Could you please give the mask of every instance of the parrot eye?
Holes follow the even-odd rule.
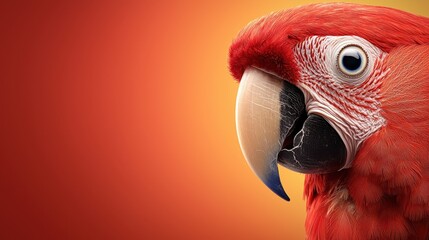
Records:
[[[337,65],[340,71],[349,77],[352,77],[360,75],[365,69],[368,61],[367,56],[364,50],[360,47],[356,45],[349,45],[341,49],[340,53],[338,54]]]

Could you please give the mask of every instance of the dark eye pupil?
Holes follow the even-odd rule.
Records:
[[[360,54],[356,53],[350,53],[346,55],[343,56],[342,61],[343,66],[348,70],[353,71],[357,70],[361,65],[362,64],[362,60]]]

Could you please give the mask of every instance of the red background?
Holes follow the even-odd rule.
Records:
[[[132,1],[85,1],[45,1],[0,3],[1,54],[0,105],[0,239],[294,239],[304,239],[305,206],[302,197],[303,175],[281,169],[282,179],[292,200],[289,204],[274,195],[254,176],[241,154],[236,136],[234,118],[235,97],[238,85],[229,75],[227,67],[227,51],[232,39],[248,21],[271,12],[311,1],[234,1],[159,1]],[[427,11],[427,3],[393,3],[389,1],[370,1],[424,15]]]

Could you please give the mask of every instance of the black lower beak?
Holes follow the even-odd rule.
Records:
[[[317,115],[310,115],[304,122],[303,126],[293,138],[293,145],[290,149],[285,148],[280,151],[278,155],[278,162],[285,167],[298,172],[315,174],[320,173],[325,173],[337,171],[343,167],[346,161],[347,154],[345,145],[335,129],[323,118]],[[291,138],[293,136],[288,136],[287,139]]]

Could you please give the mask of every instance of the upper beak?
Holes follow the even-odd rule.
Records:
[[[339,170],[344,166],[347,154],[345,146],[338,134],[330,124],[320,116],[314,115],[307,116],[305,108],[305,101],[304,96],[300,89],[288,82],[273,75],[252,67],[246,69],[241,79],[236,102],[236,120],[239,142],[245,158],[255,173],[271,190],[284,199],[289,201],[289,197],[284,190],[279,177],[277,162],[292,170],[304,173],[325,173]]]

